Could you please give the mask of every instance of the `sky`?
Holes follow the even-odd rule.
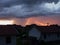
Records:
[[[59,22],[60,18],[60,0],[0,0],[0,21],[1,19],[6,20],[14,20],[14,24],[22,25],[35,24],[42,25],[46,25],[47,23],[52,24],[59,24],[60,26],[60,20]]]

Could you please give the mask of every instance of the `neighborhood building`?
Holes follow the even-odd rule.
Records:
[[[5,25],[0,25],[0,45],[16,45],[16,36],[20,35],[19,34],[19,33],[13,26]]]
[[[57,25],[50,25],[50,26],[37,26],[37,25],[31,25],[31,26],[27,26],[27,28],[29,28],[29,29],[27,29],[27,32],[28,32],[28,36],[36,37],[37,38],[37,40],[42,41],[42,40],[46,42],[50,42],[50,41],[56,41],[56,40],[60,40],[60,26]],[[30,28],[29,28],[30,27]]]
[[[40,39],[41,33],[42,32],[40,32],[35,28],[33,27],[29,32],[29,36],[36,37],[38,41]]]
[[[60,40],[60,26],[53,25],[53,26],[42,27],[44,28],[41,30],[39,31],[41,31],[41,35],[40,40],[42,40],[46,42],[55,41]]]

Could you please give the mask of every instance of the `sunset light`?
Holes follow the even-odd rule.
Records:
[[[43,26],[47,26],[47,23],[44,23],[40,21],[39,22],[37,18],[28,18],[28,19],[25,25],[35,24],[38,25]]]
[[[4,25],[13,24],[14,21],[12,20],[0,20],[0,25]]]
[[[43,26],[47,26],[47,24],[38,22],[36,20],[35,24]]]

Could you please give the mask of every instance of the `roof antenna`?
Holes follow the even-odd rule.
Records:
[[[47,26],[49,26],[49,23],[47,23]]]

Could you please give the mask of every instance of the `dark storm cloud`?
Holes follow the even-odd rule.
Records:
[[[58,0],[0,0],[0,17],[16,17],[25,18],[23,17],[27,18],[26,17],[39,16],[52,15],[59,15],[60,13],[60,8],[59,4],[60,6],[60,1]],[[58,3],[58,1],[59,1],[59,2]]]
[[[48,2],[50,3],[53,2],[57,3],[59,0],[0,0],[0,6],[7,7],[14,5],[23,4],[32,5],[37,3]]]
[[[60,0],[22,0],[23,3],[28,4],[33,4],[45,2],[51,3],[54,2],[56,3]]]

